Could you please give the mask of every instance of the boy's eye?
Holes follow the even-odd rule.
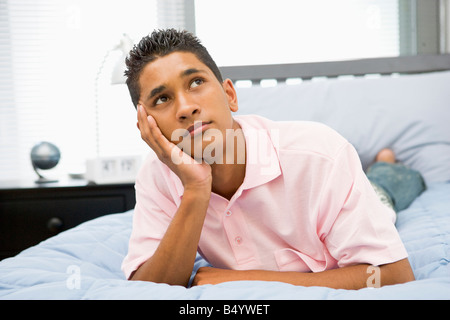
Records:
[[[191,84],[191,88],[194,88],[200,85],[204,82],[202,79],[197,78],[197,79],[194,80]]]
[[[162,104],[168,101],[168,97],[164,96],[159,97],[157,100],[156,98],[155,105],[157,105]]]

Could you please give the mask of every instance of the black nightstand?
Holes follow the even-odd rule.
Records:
[[[68,180],[68,181],[38,185],[33,182],[27,183],[16,181],[0,181],[0,260],[15,255],[26,248],[35,245],[48,238],[88,220],[112,213],[119,213],[135,208],[135,195],[134,184],[109,184],[101,185],[91,184],[83,180]]]

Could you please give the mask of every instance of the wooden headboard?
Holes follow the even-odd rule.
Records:
[[[244,66],[220,67],[224,79],[229,77],[232,81],[249,80],[256,84],[265,79],[274,79],[278,82],[283,82],[290,78],[300,78],[304,80],[308,80],[317,77],[322,77],[333,78],[346,75],[361,76],[372,74],[388,75],[395,74],[408,74],[450,70],[450,54],[428,55],[407,56],[388,58],[379,58],[328,62],[264,65]]]

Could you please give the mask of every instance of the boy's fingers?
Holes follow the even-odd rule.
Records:
[[[164,157],[170,155],[174,146],[162,133],[155,120],[152,116],[147,114],[143,106],[139,104],[138,127],[140,129],[142,138],[151,146],[154,151]]]
[[[153,138],[149,122],[148,121],[147,114],[143,106],[139,105],[138,106],[138,121],[137,125],[139,130],[140,130],[142,139],[156,152],[158,152],[157,144],[156,143],[154,138]]]
[[[146,116],[146,113],[142,106],[140,105],[138,105],[137,108],[137,117],[138,121],[137,123],[138,129],[142,132],[144,129],[145,131],[145,124],[143,122],[144,114],[144,112]]]
[[[172,148],[173,148],[174,144],[169,141],[162,133],[155,120],[150,114],[147,118],[149,123],[152,136],[154,140],[158,145],[160,147],[167,152],[171,152]]]

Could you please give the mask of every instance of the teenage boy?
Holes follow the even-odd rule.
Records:
[[[128,253],[122,267],[127,278],[187,286],[198,251],[214,268],[199,268],[192,285],[239,280],[281,281],[297,285],[355,289],[366,287],[375,265],[382,285],[407,282],[415,279],[405,250],[394,225],[395,213],[380,201],[363,171],[356,151],[343,137],[324,125],[310,122],[275,122],[256,116],[231,116],[238,108],[238,100],[232,83],[229,79],[223,80],[219,70],[206,50],[192,34],[171,29],[156,31],[144,38],[131,51],[127,61],[127,83],[133,103],[137,107],[138,125],[142,138],[153,150],[157,156],[146,161],[136,180],[136,205]]]

